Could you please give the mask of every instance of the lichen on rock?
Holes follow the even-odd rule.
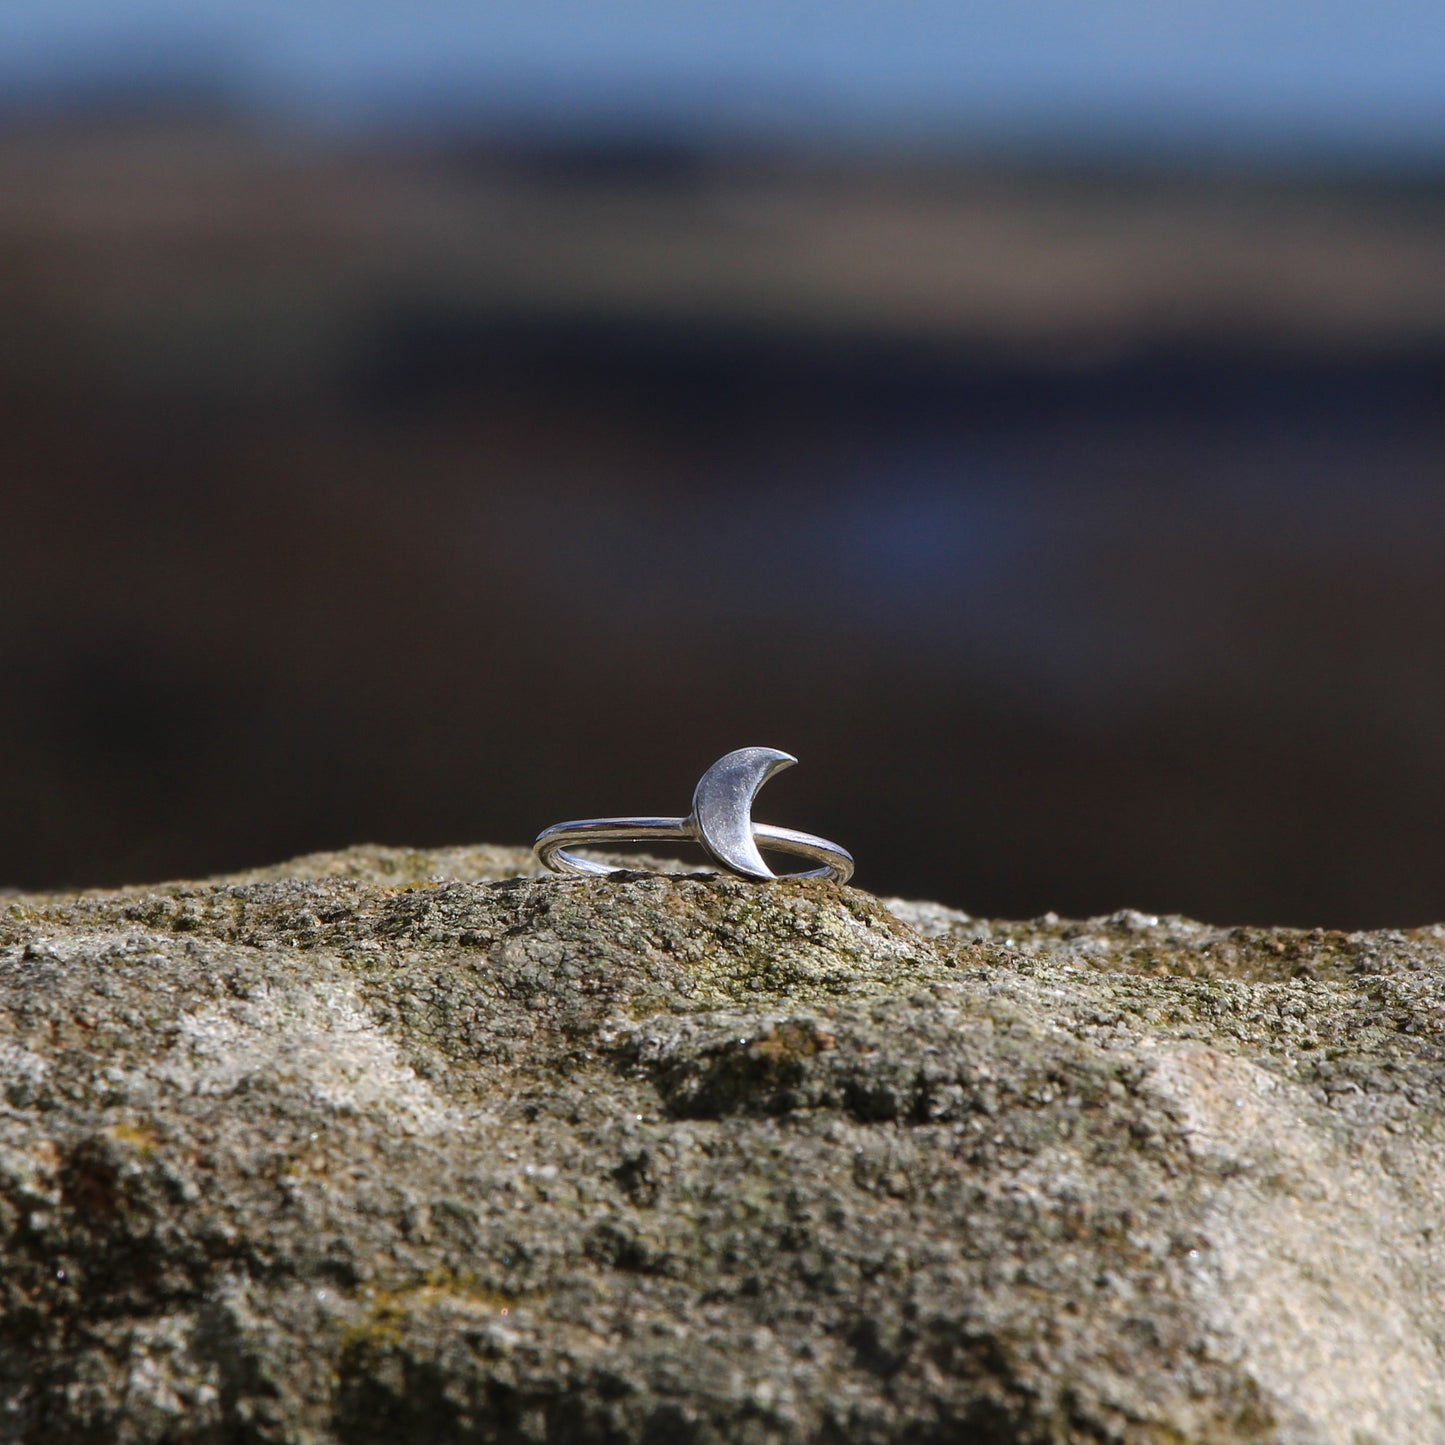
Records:
[[[363,848],[201,884],[0,899],[0,1441],[325,1442],[1118,1442],[1122,1444],[1445,1442],[1445,932],[1355,934],[1213,927],[1141,914],[1004,924],[803,879],[766,884],[678,873],[539,878],[527,853],[487,848],[435,853]]]

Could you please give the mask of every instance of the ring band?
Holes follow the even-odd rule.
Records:
[[[748,748],[730,753],[707,770],[694,792],[693,810],[686,818],[638,817],[592,819],[558,824],[543,830],[533,847],[541,864],[554,871],[590,875],[603,875],[626,870],[577,856],[568,850],[579,845],[665,841],[697,842],[715,861],[733,873],[767,881],[778,877],[762,859],[758,846],[810,859],[821,867],[782,876],[829,878],[844,884],[852,875],[855,861],[845,849],[825,839],[790,829],[752,822],[750,808],[758,790],[774,773],[797,762],[791,755],[772,749]]]
[[[649,841],[703,841],[687,818],[638,818],[584,820],[559,824],[545,830],[536,840],[535,851],[540,862],[553,871],[598,875],[626,870],[576,856],[567,850],[571,847],[607,843],[645,843]],[[853,860],[845,849],[819,837],[766,824],[752,823],[752,834],[760,845],[771,850],[804,856],[824,866],[788,876],[803,877],[828,877],[843,883],[853,874]]]

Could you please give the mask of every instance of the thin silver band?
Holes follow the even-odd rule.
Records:
[[[584,844],[690,841],[699,844],[715,862],[742,876],[762,880],[777,878],[760,855],[759,846],[803,857],[823,866],[784,877],[827,877],[843,884],[853,875],[854,859],[845,849],[817,836],[751,821],[751,808],[758,789],[775,773],[797,762],[791,755],[774,749],[753,747],[730,752],[706,771],[694,792],[692,812],[686,818],[636,817],[592,819],[558,824],[543,830],[533,847],[540,862],[553,871],[595,875],[624,871],[616,867],[576,856],[567,849]]]
[[[641,817],[584,820],[558,824],[544,830],[536,839],[535,850],[538,859],[551,870],[581,874],[603,875],[625,870],[572,854],[568,849],[579,846],[614,843],[646,843],[650,841],[703,841],[693,818],[651,818]],[[753,822],[751,826],[752,836],[762,848],[805,857],[823,866],[785,877],[826,877],[841,883],[848,881],[854,870],[854,860],[846,850],[824,839],[794,830]]]

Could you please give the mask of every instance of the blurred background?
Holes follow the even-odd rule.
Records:
[[[1177,910],[1219,922],[1405,926],[1445,918],[1445,11],[1436,0],[952,3],[503,0],[292,0],[8,0],[0,32],[0,884],[36,889],[196,876],[352,843],[524,842],[554,820],[683,810],[702,768],[734,746],[775,745],[803,760],[762,795],[759,817],[837,838],[857,853],[859,884],[1000,916]]]

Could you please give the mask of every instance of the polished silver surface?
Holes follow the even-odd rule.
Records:
[[[770,880],[779,877],[766,865],[759,848],[801,856],[823,866],[784,877],[826,877],[846,883],[855,866],[851,854],[837,845],[809,834],[753,822],[750,812],[758,791],[769,778],[798,760],[775,749],[755,747],[735,750],[709,767],[694,791],[692,812],[685,818],[641,817],[594,819],[563,823],[545,829],[536,839],[535,852],[542,863],[552,871],[602,875],[623,870],[570,853],[572,847],[609,843],[646,843],[656,841],[695,841],[723,868],[751,879]]]
[[[711,766],[699,781],[693,795],[691,817],[703,846],[717,861],[743,876],[765,879],[774,876],[762,858],[753,835],[751,810],[758,791],[770,777],[798,762],[792,755],[770,748],[753,747],[733,751]]]

